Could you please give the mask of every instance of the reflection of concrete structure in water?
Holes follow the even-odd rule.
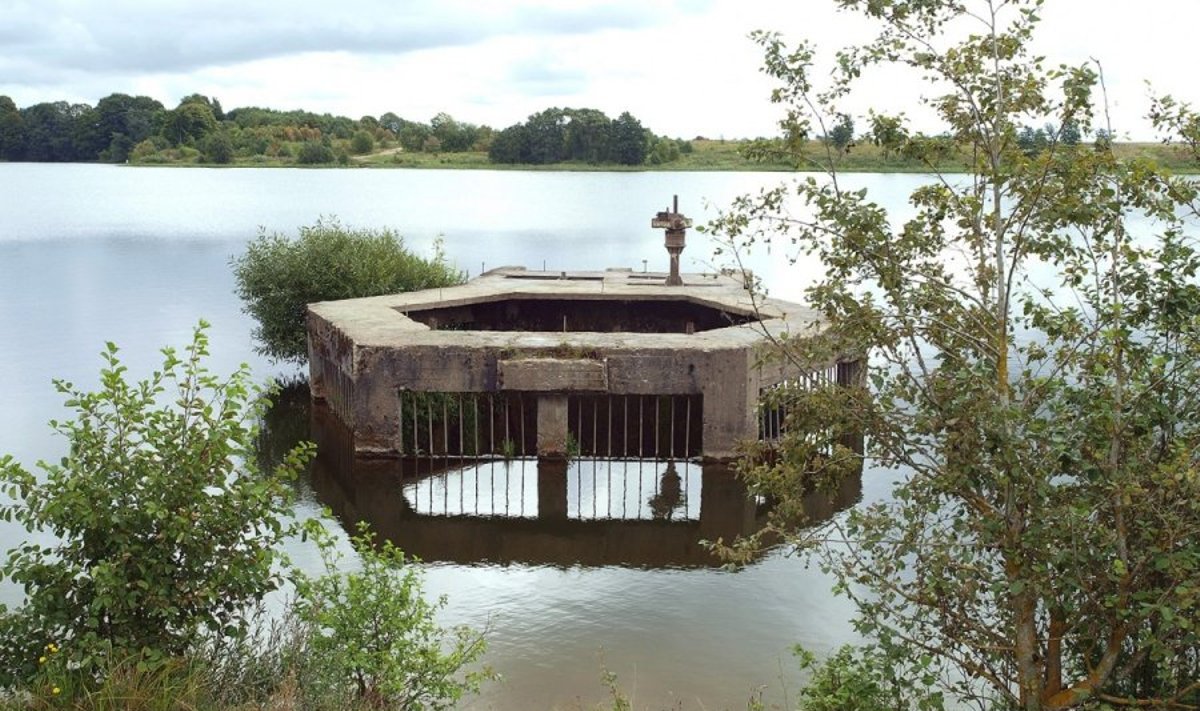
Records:
[[[768,358],[774,338],[818,335],[824,327],[818,313],[797,304],[752,297],[742,279],[725,273],[678,274],[678,260],[689,221],[674,208],[656,215],[652,224],[666,229],[672,268],[670,274],[612,270],[601,272],[539,272],[506,266],[457,287],[309,305],[308,323],[312,396],[325,402],[353,432],[357,451],[378,455],[454,454],[466,457],[492,454],[550,457],[568,455],[729,459],[738,441],[760,436],[757,406],[760,393],[803,376],[836,383],[855,383],[862,375],[858,354],[834,355],[798,374],[790,365]],[[602,427],[611,435],[602,441],[595,433]]]
[[[356,455],[351,433],[326,408],[316,405],[312,415],[312,436],[319,445],[311,481],[321,501],[330,507],[348,529],[361,520],[408,553],[430,562],[616,565],[647,567],[704,567],[721,565],[701,541],[729,540],[759,531],[765,523],[769,505],[748,495],[745,485],[723,463],[609,459],[484,459],[455,456],[367,458]],[[862,480],[856,476],[833,495],[810,495],[806,512],[815,524],[859,500]],[[679,489],[673,493],[662,484],[673,480]]]

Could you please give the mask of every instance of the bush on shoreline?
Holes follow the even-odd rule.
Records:
[[[76,413],[72,420],[50,423],[70,444],[59,464],[39,463],[39,476],[27,471],[10,456],[0,456],[1,519],[20,522],[31,535],[7,553],[0,575],[23,586],[26,600],[16,611],[0,606],[0,709],[293,709],[444,708],[492,676],[488,671],[462,671],[484,652],[483,634],[463,628],[444,630],[432,620],[440,605],[424,601],[419,574],[390,544],[376,550],[366,529],[353,540],[363,571],[345,574],[336,568],[331,537],[313,520],[304,529],[316,535],[326,562],[326,573],[312,579],[293,569],[281,552],[281,540],[301,530],[291,519],[292,492],[286,483],[302,471],[314,449],[309,442],[295,445],[267,470],[256,467],[257,428],[268,402],[244,365],[227,378],[208,371],[207,323],[201,322],[182,353],[165,347],[162,367],[144,380],[132,383],[113,343],[106,346],[99,390],[89,393],[61,380],[55,383]],[[266,615],[261,601],[291,578],[298,595],[280,619]]]

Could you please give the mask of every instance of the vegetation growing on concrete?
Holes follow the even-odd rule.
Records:
[[[466,279],[464,274],[448,264],[439,242],[430,258],[420,257],[406,248],[401,237],[390,229],[369,229],[344,226],[335,218],[321,218],[314,225],[301,227],[296,237],[262,231],[247,247],[246,251],[230,260],[237,283],[236,292],[244,302],[244,310],[256,320],[257,351],[273,359],[303,364],[307,358],[305,314],[308,303],[380,295],[460,284]]]

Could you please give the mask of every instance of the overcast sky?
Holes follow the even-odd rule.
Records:
[[[591,107],[614,116],[627,109],[655,132],[675,136],[738,137],[775,134],[778,111],[767,102],[771,85],[759,72],[761,52],[746,36],[752,29],[775,29],[791,38],[810,37],[828,51],[866,36],[858,18],[833,10],[834,0],[299,0],[268,2],[248,0],[0,0],[0,90],[22,107],[43,101],[63,100],[92,103],[113,92],[150,95],[172,108],[185,94],[200,93],[218,98],[226,109],[249,105],[360,116],[390,112],[423,122],[442,110],[463,121],[503,128],[549,106]],[[1147,109],[1147,79],[1157,88],[1200,105],[1200,84],[1190,53],[1200,19],[1200,0],[1048,0],[1037,50],[1054,63],[1098,58],[1104,64],[1116,129],[1129,138],[1155,138],[1142,116]],[[925,85],[900,76],[873,76],[847,109],[860,114],[873,105],[905,108],[918,121],[927,121],[915,107]]]

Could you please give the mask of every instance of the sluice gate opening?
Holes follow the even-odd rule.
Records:
[[[485,393],[467,392],[452,393],[401,391],[397,394],[397,455],[408,457],[509,458],[538,456],[538,393],[514,392]],[[698,458],[703,453],[703,395],[637,395],[578,394],[566,396],[567,455],[577,457],[666,460]]]

